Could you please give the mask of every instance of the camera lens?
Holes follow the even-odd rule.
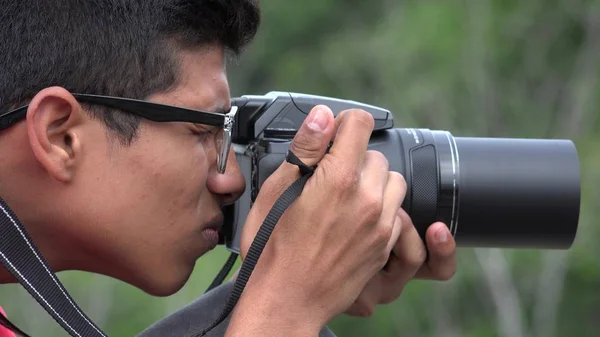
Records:
[[[407,183],[407,194],[403,205],[424,240],[427,227],[436,221],[442,221],[448,226],[458,246],[513,248],[569,249],[575,238],[580,210],[580,169],[576,148],[570,140],[454,137],[449,132],[425,129],[391,129],[373,136],[370,148],[383,152],[390,162],[391,169],[402,173]]]

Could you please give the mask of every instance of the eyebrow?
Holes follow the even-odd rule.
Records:
[[[214,113],[221,114],[225,115],[226,114],[230,111],[231,108],[226,108],[223,106],[220,106],[213,108],[209,110],[206,110]]]
[[[225,102],[225,104],[220,100],[218,100],[214,105],[210,105],[205,108],[201,108],[200,106],[195,106],[192,109],[219,114],[225,115],[226,114],[231,110],[232,104],[227,105]]]

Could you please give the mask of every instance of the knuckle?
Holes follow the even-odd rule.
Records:
[[[366,302],[361,305],[360,306],[357,312],[359,317],[366,318],[370,317],[374,314],[375,310],[375,303]]]
[[[359,197],[361,201],[361,208],[360,206],[361,211],[369,222],[374,223],[378,221],[383,210],[383,201],[381,197],[382,196],[378,196],[371,192],[365,192],[367,193],[362,193]]]
[[[372,160],[378,163],[379,167],[383,168],[386,171],[390,170],[389,169],[389,162],[387,158],[382,152],[374,150],[367,150],[365,156],[365,160],[369,156],[368,160]]]
[[[386,305],[391,303],[396,299],[392,297],[386,294],[387,295],[383,295],[383,297],[381,299],[381,304],[386,304]]]
[[[452,269],[448,268],[450,269],[445,269],[439,272],[437,276],[438,279],[442,281],[447,281],[451,280],[454,276],[456,272],[456,271],[453,267]]]
[[[385,292],[382,295],[381,300],[381,304],[389,304],[395,301],[399,298],[401,294],[404,289],[404,286],[396,286],[396,287],[395,291],[391,291]]]
[[[388,182],[388,184],[391,184],[398,187],[403,198],[406,194],[407,190],[407,183],[403,175],[398,172],[394,171],[389,171]]]
[[[379,216],[383,210],[383,201],[382,196],[372,192],[368,191],[369,192],[364,192],[361,197],[364,201],[364,207],[366,207],[372,213],[378,217],[380,217]]]
[[[405,193],[407,189],[407,183],[403,175],[398,172],[394,171],[391,171],[391,177],[389,178],[393,179],[394,183],[401,187],[401,188]]]
[[[423,264],[426,260],[426,253],[424,249],[414,249],[416,250],[411,250],[411,252],[410,253],[405,255],[402,259],[403,264],[412,269],[419,269]]]
[[[335,185],[342,193],[346,193],[352,191],[356,189],[359,183],[359,178],[358,174],[349,169],[338,168],[336,174],[334,175],[335,179]]]
[[[375,238],[380,247],[382,251],[380,255],[381,262],[384,264],[388,261],[390,252],[386,249],[388,243],[392,235],[392,227],[387,225],[380,225],[375,228]]]
[[[295,137],[290,146],[291,151],[295,153],[300,152],[304,155],[309,155],[312,153],[320,152],[321,148],[321,144],[317,141],[307,133],[297,133]]]
[[[376,262],[376,265],[378,269],[383,269],[388,262],[389,260],[390,254],[388,253],[381,253],[379,257]]]
[[[348,112],[349,117],[363,124],[372,129],[374,126],[374,119],[373,115],[366,111],[362,109],[350,109]]]

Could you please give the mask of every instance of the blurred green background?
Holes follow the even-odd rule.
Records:
[[[531,251],[527,250],[459,249],[459,270],[450,282],[412,281],[395,303],[378,309],[371,318],[338,317],[329,325],[338,336],[551,337],[600,335],[600,248],[595,243],[600,237],[600,227],[597,223],[600,180],[600,127],[598,119],[600,60],[600,1],[572,0],[478,0],[464,1],[324,0],[276,1],[262,1],[263,23],[256,40],[242,57],[229,67],[232,95],[261,94],[273,90],[302,92],[351,99],[386,107],[394,112],[397,127],[423,127],[449,130],[456,136],[558,137],[573,139],[577,144],[582,165],[583,197],[579,233],[573,248],[568,251]],[[220,248],[201,259],[189,283],[178,294],[165,298],[154,298],[113,279],[76,272],[58,274],[73,296],[94,321],[112,336],[133,336],[155,321],[180,308],[202,294],[227,257],[225,250]],[[34,336],[65,336],[59,327],[19,285],[0,286],[0,302],[14,322]]]

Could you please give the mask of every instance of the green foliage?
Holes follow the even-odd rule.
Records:
[[[598,81],[600,70],[600,2],[588,0],[514,0],[412,1],[304,0],[300,1],[262,1],[263,23],[257,39],[229,71],[233,95],[258,94],[273,90],[304,92],[357,100],[387,107],[395,113],[396,125],[450,130],[456,136],[565,137],[573,139],[578,146],[583,184],[580,228],[574,247],[567,252],[545,252],[518,250],[459,249],[459,271],[450,282],[416,281],[409,283],[400,299],[391,305],[380,307],[370,318],[338,317],[330,325],[339,336],[549,337],[568,336],[597,336],[600,326],[597,316],[600,311],[600,248],[596,243],[599,238],[600,171],[598,105]],[[78,302],[110,335],[121,336],[133,335],[160,318],[180,308],[202,294],[227,257],[224,251],[218,250],[201,259],[188,284],[177,294],[168,298],[153,298],[131,287],[111,279],[74,272],[61,274],[61,278]],[[63,336],[59,328],[19,286],[10,285],[0,288],[0,302],[19,325],[36,336]],[[491,267],[502,268],[507,284],[487,277]],[[493,296],[502,285],[507,290]]]

